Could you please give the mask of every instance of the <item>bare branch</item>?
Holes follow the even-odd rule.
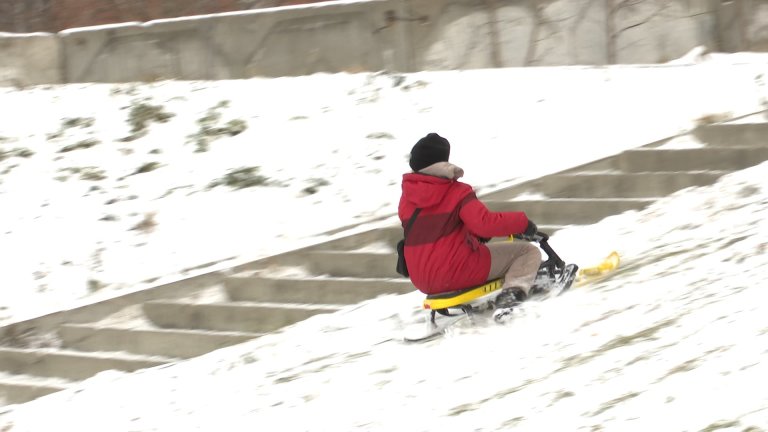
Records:
[[[529,37],[529,43],[524,62],[524,66],[530,66],[536,59],[538,40],[543,19],[544,20],[542,11],[539,4],[534,0],[529,0],[528,5],[529,10],[532,15],[534,20]]]
[[[664,11],[668,8],[669,4],[667,3],[662,3],[662,5],[656,10],[643,20],[637,23],[623,28],[618,31],[617,35],[622,33],[626,31],[640,26],[646,24],[658,16]]]
[[[630,8],[642,4],[646,0],[622,0],[618,3],[613,0],[606,0],[607,15],[606,26],[606,30],[608,38],[607,45],[607,56],[609,64],[615,64],[617,57],[617,41],[620,35],[625,32],[632,29],[646,24],[663,13],[669,6],[669,2],[664,1],[656,3],[660,6],[644,19],[636,23],[617,30],[615,28],[615,20],[617,12],[624,8]]]
[[[500,50],[499,33],[497,26],[498,20],[498,9],[497,0],[485,0],[486,5],[490,13],[489,27],[491,43],[491,61],[493,66],[497,68],[502,67],[502,63]]]
[[[575,20],[572,29],[577,29],[586,18],[587,13],[592,7],[597,0],[589,0],[588,4],[581,9],[579,11],[575,17]]]

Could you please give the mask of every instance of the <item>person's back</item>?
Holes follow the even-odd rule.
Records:
[[[432,133],[419,140],[411,152],[410,165],[414,172],[403,175],[402,194],[399,205],[399,216],[405,228],[417,208],[421,209],[407,235],[405,245],[405,257],[413,285],[424,293],[431,294],[452,291],[481,284],[488,280],[505,276],[504,286],[520,288],[526,293],[533,282],[542,257],[537,247],[522,241],[484,244],[484,239],[526,233],[530,235],[536,232],[536,227],[523,212],[491,212],[476,196],[471,186],[457,180],[464,175],[462,169],[448,162],[451,147],[446,139]]]

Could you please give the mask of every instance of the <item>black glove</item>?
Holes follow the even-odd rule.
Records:
[[[529,220],[526,228],[523,234],[525,238],[531,238],[535,236],[535,235],[538,231],[538,229],[536,225],[533,221]]]

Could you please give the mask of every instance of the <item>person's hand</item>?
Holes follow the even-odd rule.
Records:
[[[523,234],[525,238],[533,238],[538,231],[538,229],[536,225],[533,221],[529,220],[526,228]]]

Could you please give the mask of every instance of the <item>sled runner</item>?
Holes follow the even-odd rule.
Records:
[[[403,337],[407,341],[421,341],[440,335],[451,325],[461,320],[460,317],[472,319],[474,315],[492,312],[493,320],[501,324],[511,318],[513,311],[524,299],[510,289],[502,289],[502,279],[494,279],[482,285],[444,293],[427,295],[423,302],[423,308],[429,311],[429,319],[424,328],[409,332]],[[560,295],[571,287],[579,273],[577,264],[566,264],[557,254],[548,243],[549,235],[538,231],[532,238],[524,238],[526,240],[537,243],[548,257],[541,264],[534,283],[529,292],[529,298]],[[521,235],[516,237],[518,239],[522,239]]]

